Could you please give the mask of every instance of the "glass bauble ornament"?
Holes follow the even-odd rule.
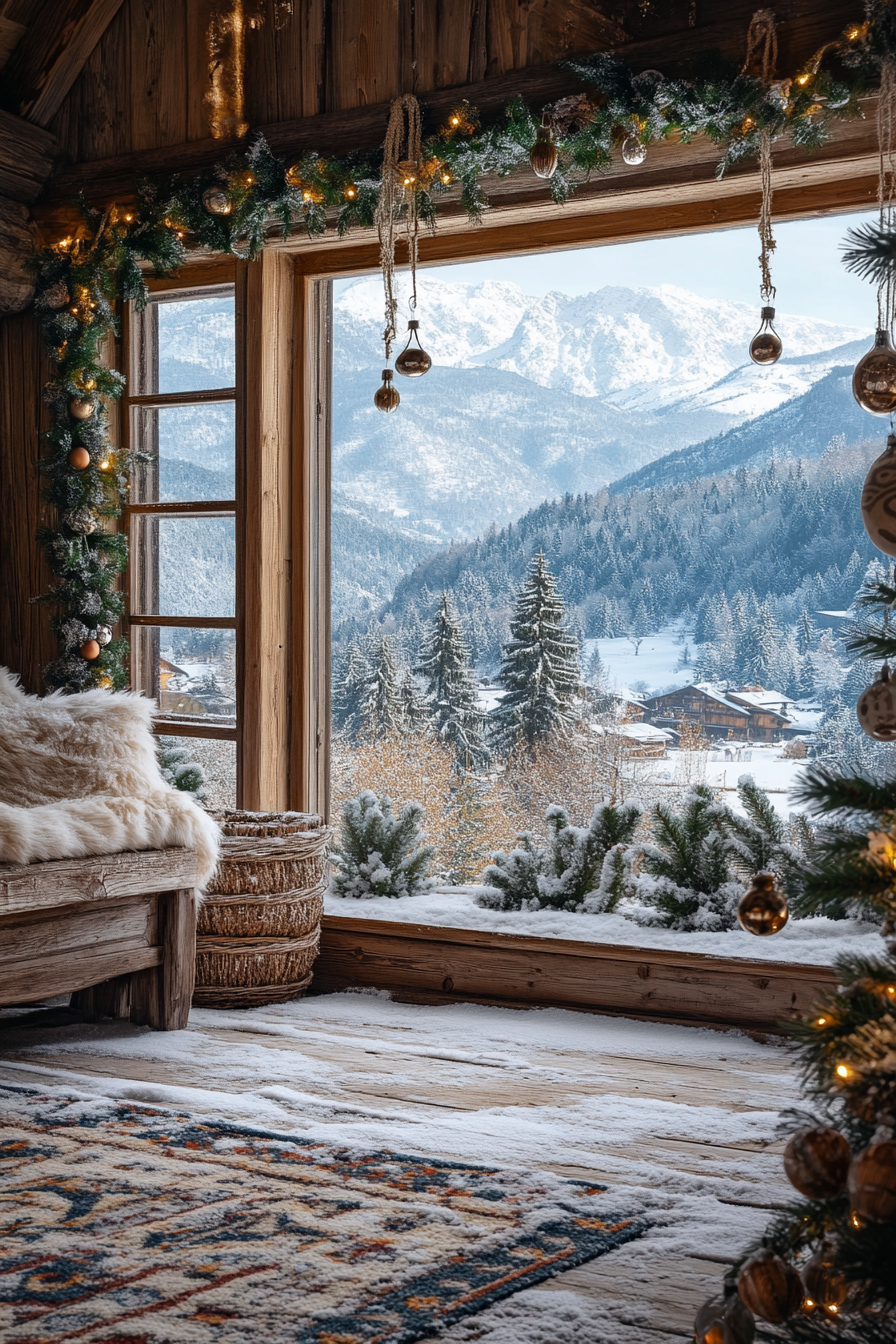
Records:
[[[84,642],[80,649],[81,656],[88,661],[92,661],[96,659],[100,656],[101,649],[99,644],[96,640],[91,638]]]
[[[791,1137],[785,1150],[783,1159],[786,1176],[796,1190],[807,1198],[817,1200],[832,1198],[844,1191],[851,1158],[850,1146],[842,1133],[831,1126],[804,1127]]]
[[[706,1302],[697,1313],[694,1324],[694,1334],[697,1344],[753,1344],[755,1337],[755,1320],[732,1285],[726,1285],[725,1293]]]
[[[761,310],[761,326],[751,341],[749,353],[753,362],[762,365],[774,364],[781,355],[783,346],[780,338],[772,325],[775,315],[775,309],[771,306],[764,306]]]
[[[558,151],[552,135],[550,115],[544,112],[541,126],[537,128],[536,141],[530,152],[530,162],[533,170],[538,177],[547,179],[552,177],[556,171],[558,159]]]
[[[805,1291],[804,1310],[821,1309],[824,1313],[836,1317],[848,1295],[848,1286],[845,1277],[835,1269],[834,1262],[835,1245],[827,1240],[802,1269],[801,1275]]]
[[[227,191],[222,185],[214,185],[207,188],[202,195],[202,203],[207,212],[216,216],[226,216],[232,213],[233,204]]]
[[[60,279],[47,289],[43,296],[43,305],[54,311],[59,311],[70,303],[70,297],[68,287],[65,281]]]
[[[856,706],[857,717],[863,732],[875,741],[889,742],[896,741],[896,683],[892,680],[888,664],[884,664],[879,678],[862,692]]]
[[[84,471],[89,465],[91,460],[90,455],[86,448],[80,445],[73,448],[68,456],[69,465],[74,469],[78,471]]]
[[[389,369],[384,369],[382,374],[383,382],[381,386],[376,392],[374,398],[374,403],[377,408],[386,413],[396,410],[400,402],[400,395],[393,383],[393,372]]]
[[[857,403],[869,412],[880,415],[888,415],[896,410],[896,354],[890,342],[889,332],[885,329],[877,329],[874,346],[858,361],[853,374],[853,392]]]
[[[647,146],[635,135],[630,135],[622,143],[621,152],[623,160],[627,165],[637,166],[643,163],[647,156]]]
[[[76,397],[70,400],[68,408],[71,416],[78,420],[87,420],[94,414],[95,408],[95,401]]]
[[[95,516],[89,508],[80,508],[64,512],[61,519],[64,525],[74,532],[84,535],[91,535],[96,529],[97,525]]]
[[[737,1286],[740,1297],[753,1314],[773,1324],[782,1324],[799,1310],[803,1300],[803,1286],[799,1275],[794,1267],[765,1246],[746,1262],[738,1275]]]
[[[738,921],[745,930],[758,936],[767,936],[777,933],[788,921],[788,908],[786,899],[777,887],[774,874],[765,872],[755,874],[752,886],[740,900],[737,911]]]
[[[861,499],[861,510],[863,523],[868,534],[875,546],[887,555],[896,556],[896,434],[890,433],[885,450],[872,464],[865,479]]]
[[[421,348],[417,334],[420,323],[412,318],[408,323],[408,341],[406,347],[395,360],[395,371],[405,376],[414,377],[421,376],[428,372],[432,365],[431,357]]]
[[[847,1185],[853,1212],[861,1219],[879,1223],[890,1223],[896,1221],[896,1139],[890,1139],[879,1143],[872,1143],[854,1158],[849,1170]]]
[[[101,646],[105,647],[112,641],[113,635],[112,629],[105,625],[101,625],[96,628],[95,636],[96,640]]]

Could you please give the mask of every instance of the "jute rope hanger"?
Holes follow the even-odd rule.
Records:
[[[405,216],[405,234],[408,246],[411,281],[410,308],[416,309],[416,274],[418,254],[419,222],[417,208],[417,178],[422,158],[422,122],[418,100],[410,93],[392,101],[385,139],[380,193],[375,215],[380,249],[380,261],[383,278],[385,302],[385,326],[383,334],[386,360],[391,357],[392,345],[396,337],[397,302],[394,293],[395,250],[402,207],[406,207]],[[402,145],[406,143],[406,152],[402,154]]]
[[[771,256],[776,246],[772,226],[772,173],[771,138],[767,129],[760,133],[760,156],[761,205],[758,226],[761,246],[760,257],[760,295],[763,303],[770,304],[776,292],[771,275]],[[771,9],[761,9],[754,13],[747,34],[747,46],[743,70],[746,74],[755,66],[759,66],[759,77],[768,88],[772,85],[778,54],[778,45],[775,16]]]

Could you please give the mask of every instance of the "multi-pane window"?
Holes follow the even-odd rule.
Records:
[[[129,392],[126,403],[131,444],[144,459],[135,471],[128,512],[131,554],[129,603],[132,647],[132,685],[158,701],[157,731],[171,739],[188,739],[189,757],[204,766],[208,801],[217,807],[235,804],[237,711],[236,676],[236,368],[233,286],[154,294],[144,313],[132,314]]]

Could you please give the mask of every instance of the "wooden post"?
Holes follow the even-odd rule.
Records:
[[[162,925],[163,961],[160,970],[162,981],[160,1021],[149,1024],[163,1030],[179,1030],[187,1026],[195,979],[197,893],[192,887],[175,891],[160,901],[160,921]]]

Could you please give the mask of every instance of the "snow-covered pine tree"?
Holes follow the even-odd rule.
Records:
[[[337,868],[331,883],[334,894],[362,899],[384,896],[395,898],[416,895],[429,890],[433,883],[427,874],[435,848],[425,844],[421,824],[423,810],[419,803],[408,802],[396,818],[389,798],[366,790],[357,797],[346,801],[342,806],[340,843],[332,852]]]
[[[451,746],[460,768],[469,770],[486,761],[488,754],[483,738],[485,718],[478,706],[476,686],[470,660],[470,650],[449,593],[445,591],[441,596],[438,611],[427,634],[416,672],[427,680],[424,695],[427,714],[438,739]]]
[[[365,726],[368,694],[372,681],[372,669],[368,658],[357,639],[352,639],[335,671],[333,689],[333,724],[353,740],[359,736]]]
[[[799,654],[804,657],[813,650],[818,637],[818,633],[815,626],[808,608],[804,606],[801,611],[796,626],[795,635]]]
[[[361,708],[364,731],[376,738],[390,732],[400,730],[403,725],[403,718],[398,664],[391,638],[386,634],[379,641],[371,659],[370,676]]]
[[[530,562],[527,577],[517,597],[511,628],[511,640],[504,648],[498,681],[506,693],[492,714],[494,738],[497,749],[507,755],[523,740],[530,749],[537,741],[569,731],[572,720],[571,707],[581,680],[578,645],[566,629],[564,604],[543,553],[538,552]]]
[[[399,701],[402,725],[405,732],[416,732],[427,722],[427,709],[413,673],[410,669],[406,669],[399,688]]]
[[[204,798],[206,777],[200,762],[191,759],[188,749],[182,745],[183,739],[167,737],[159,737],[156,742],[156,751],[163,778],[176,789],[192,794],[199,802]]]

